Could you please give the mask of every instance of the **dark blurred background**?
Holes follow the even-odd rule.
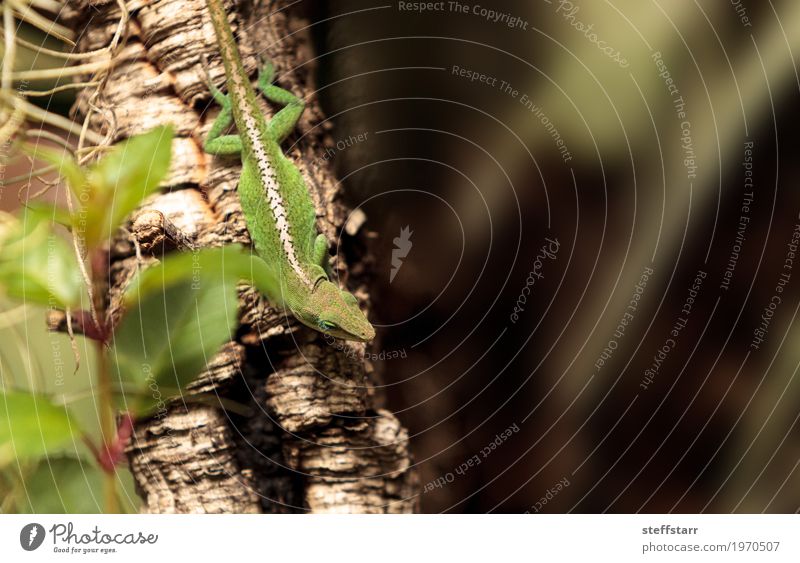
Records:
[[[383,379],[386,404],[408,428],[420,476],[422,511],[479,512],[793,512],[800,511],[799,334],[793,325],[800,306],[800,262],[791,263],[800,210],[797,119],[800,84],[794,54],[800,53],[800,1],[539,0],[532,2],[304,2],[316,43],[319,94],[333,123],[333,158],[352,206],[365,212],[371,237],[373,313],[379,336],[371,351]],[[35,371],[57,337],[31,338],[41,332],[41,316],[18,328],[7,314],[0,329],[0,367],[8,373]],[[70,107],[69,95],[46,101],[52,111]],[[2,205],[16,204],[11,192]]]
[[[626,0],[604,2],[543,0],[535,2],[439,3],[422,12],[411,3],[340,1],[310,8],[317,37],[321,93],[338,141],[359,137],[334,156],[352,204],[367,213],[366,228],[375,232],[373,297],[380,338],[374,349],[386,386],[387,403],[409,429],[422,477],[424,511],[482,512],[797,511],[800,507],[797,367],[800,355],[794,321],[799,305],[800,273],[784,266],[800,210],[797,149],[798,74],[793,55],[800,47],[800,2],[678,2]],[[400,254],[407,239],[411,247],[392,280],[392,253]],[[768,316],[767,331],[756,336]]]

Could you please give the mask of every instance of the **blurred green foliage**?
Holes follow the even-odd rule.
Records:
[[[103,480],[115,479],[111,490],[117,501],[104,504],[128,511],[137,510],[131,475],[123,469],[104,467],[105,443],[111,452],[123,450],[103,425],[103,411],[134,416],[149,414],[164,400],[179,393],[196,376],[237,327],[237,296],[235,284],[260,266],[238,246],[221,249],[204,249],[165,257],[160,263],[137,274],[126,296],[126,312],[117,327],[95,327],[101,342],[90,342],[83,336],[71,342],[67,336],[45,332],[42,307],[82,311],[82,303],[89,303],[78,257],[59,231],[65,227],[85,253],[83,268],[93,270],[92,257],[101,252],[129,214],[158,189],[170,166],[172,137],[171,127],[161,127],[115,146],[96,163],[84,168],[63,151],[48,147],[26,145],[22,150],[56,167],[68,185],[74,202],[71,212],[57,205],[34,203],[16,216],[5,215],[0,226],[0,291],[7,298],[23,302],[23,306],[3,308],[1,330],[10,333],[0,351],[0,483],[3,511],[86,512],[100,510],[102,497],[110,492]],[[71,375],[64,359],[74,345],[84,360],[83,369]],[[106,315],[83,313],[82,318],[104,319]],[[98,354],[109,355],[109,361],[99,361]]]

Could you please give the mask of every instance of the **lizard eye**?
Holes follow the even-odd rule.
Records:
[[[334,330],[334,329],[338,328],[336,324],[332,322],[324,320],[319,320],[318,324],[321,330],[326,331]]]

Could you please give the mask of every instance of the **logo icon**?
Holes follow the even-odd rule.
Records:
[[[45,538],[45,529],[41,524],[35,523],[30,523],[23,527],[20,533],[20,543],[22,548],[27,551],[33,551],[40,547]]]
[[[393,239],[394,247],[392,251],[391,261],[390,284],[391,284],[403,263],[403,259],[407,257],[413,245],[411,238],[413,231],[410,231],[410,227],[407,225],[401,229],[399,236]]]

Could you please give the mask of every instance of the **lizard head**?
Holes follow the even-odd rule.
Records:
[[[341,339],[365,342],[372,340],[375,336],[375,330],[359,307],[357,299],[351,294],[342,290],[334,283],[326,279],[320,279],[314,288],[306,305],[302,311],[294,311],[295,316],[304,324],[318,331]]]

